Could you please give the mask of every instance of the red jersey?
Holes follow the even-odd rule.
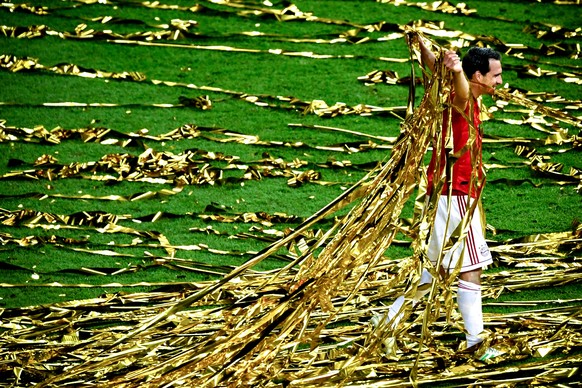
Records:
[[[477,100],[472,99],[473,105],[473,121],[477,131],[475,142],[460,156],[453,166],[453,173],[452,180],[448,175],[442,191],[443,196],[448,194],[449,184],[452,184],[452,191],[454,195],[465,195],[469,194],[469,189],[473,167],[471,159],[471,155],[475,149],[478,178],[478,182],[482,182],[483,174],[482,151],[482,135],[480,127],[481,122],[480,117],[480,108]],[[454,153],[456,153],[465,146],[469,138],[469,124],[462,115],[454,109],[451,109],[453,140]],[[445,111],[443,122],[443,129],[441,149],[440,173],[446,166],[446,159],[448,155],[445,149],[446,133],[448,126],[448,111]],[[433,187],[434,173],[437,153],[433,151],[431,160],[428,169],[428,194],[432,193]],[[477,198],[483,187],[475,187],[477,183],[473,183],[471,197]],[[465,114],[468,118],[470,114],[470,103],[465,110]],[[433,144],[433,149],[438,145]]]

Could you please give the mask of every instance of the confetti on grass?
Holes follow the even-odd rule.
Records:
[[[210,229],[192,229],[191,233],[215,233],[233,238],[261,239],[272,244],[260,252],[219,251],[203,245],[174,245],[161,233],[122,226],[122,222],[143,220],[101,212],[64,215],[29,210],[0,212],[0,221],[6,226],[52,231],[55,235],[14,236],[3,232],[0,237],[3,249],[43,245],[112,257],[125,257],[124,247],[163,251],[164,257],[145,253],[144,264],[121,267],[81,267],[72,269],[105,282],[86,284],[41,283],[49,273],[0,261],[2,271],[27,272],[36,283],[3,283],[1,287],[75,288],[102,287],[104,294],[99,298],[0,310],[0,386],[150,387],[173,386],[346,386],[395,387],[419,385],[545,385],[579,383],[582,337],[580,300],[491,302],[499,306],[522,306],[520,313],[484,314],[488,335],[485,341],[504,352],[493,361],[483,362],[458,351],[463,334],[459,316],[452,305],[453,286],[445,283],[424,305],[407,310],[390,352],[381,347],[386,333],[376,332],[367,324],[372,313],[385,311],[389,302],[403,292],[415,292],[424,237],[431,216],[427,213],[408,222],[400,218],[403,205],[418,189],[420,167],[427,148],[440,129],[440,119],[449,86],[440,66],[430,80],[423,74],[426,93],[415,112],[409,107],[350,106],[278,96],[268,96],[147,78],[142,73],[87,69],[71,64],[48,67],[38,61],[5,54],[0,57],[3,70],[98,78],[221,93],[267,109],[286,109],[326,117],[384,114],[402,119],[402,134],[395,139],[369,138],[362,142],[327,146],[272,142],[228,130],[185,125],[165,135],[153,136],[144,131],[127,135],[107,128],[56,129],[12,127],[1,121],[0,141],[56,144],[73,138],[134,149],[146,141],[165,141],[199,137],[210,141],[357,152],[381,146],[392,150],[392,157],[384,165],[357,165],[331,160],[327,168],[361,168],[369,174],[307,220],[284,214],[251,213],[231,214],[215,207],[204,214],[177,215],[158,213],[141,218],[153,222],[168,217],[198,217],[226,223],[250,222],[262,225],[251,233],[225,233]],[[96,201],[139,201],[178,194],[187,186],[229,183],[222,178],[229,169],[244,171],[238,181],[284,175],[291,186],[321,182],[302,160],[284,161],[264,155],[261,161],[241,161],[238,157],[195,150],[174,155],[147,147],[136,154],[105,154],[101,160],[63,165],[53,155],[43,155],[35,160],[11,160],[14,171],[0,177],[4,180],[54,180],[80,177],[108,181],[138,181],[173,186],[169,189],[106,197],[83,195],[67,197]],[[498,262],[511,270],[485,274],[484,297],[494,298],[534,288],[578,284],[582,277],[579,255],[582,247],[582,227],[575,225],[572,232],[541,234],[490,246]],[[568,112],[579,109],[580,101],[557,101],[555,96],[533,96],[517,89],[498,92],[497,108],[503,110],[514,104],[527,113],[521,122],[544,132],[549,142],[579,148],[579,138],[558,127],[562,123],[580,128],[580,118]],[[112,44],[154,45],[148,39],[160,39],[156,44],[191,49],[238,50],[234,47],[206,47],[169,43],[183,36],[195,36],[196,23],[176,20],[166,25],[143,24],[153,30],[123,37],[81,26],[72,34],[43,27],[1,27],[6,36],[28,39],[55,36],[67,39],[111,39]],[[389,31],[391,40],[405,36],[400,26],[384,24],[362,26],[316,17],[290,5],[282,9],[241,2],[215,2],[231,9],[222,12],[240,15],[251,12],[283,21],[329,23],[354,28],[348,42],[367,43],[357,35],[366,30]],[[534,149],[543,139],[489,139],[519,143],[516,152],[533,169],[565,185],[580,185],[582,175],[575,167],[568,174]],[[126,284],[115,280],[126,271],[147,271],[156,267],[220,275],[220,280],[201,282],[146,282]],[[479,39],[504,49],[506,55],[534,54],[574,57],[580,54],[579,46],[557,45],[536,48],[509,45],[487,36]],[[244,256],[246,261],[239,267],[211,265],[180,258],[182,251],[205,250],[219,255]],[[59,228],[133,238],[130,243],[115,243],[104,246],[58,235]],[[455,6],[443,1],[429,4],[398,1],[400,5],[420,7],[432,11],[478,17],[476,11],[460,3]],[[398,232],[413,240],[414,256],[400,260],[389,260],[382,255],[395,240]],[[160,109],[209,109],[214,105],[207,97],[185,97]],[[415,27],[427,35],[472,40],[476,37],[424,22]],[[400,84],[419,80],[398,77],[395,73],[372,72],[359,79],[363,82]],[[551,74],[539,67],[529,67],[522,74],[579,83],[579,72]],[[267,272],[253,271],[253,265],[279,254],[285,249],[283,268]],[[12,11],[42,15],[63,10],[4,3]],[[143,293],[108,293],[118,286],[155,288]],[[332,57],[310,53],[273,50],[268,54],[303,56],[315,59]],[[294,230],[274,231],[265,228],[291,220],[300,222]],[[331,223],[327,217],[351,204],[357,204],[348,215]],[[180,9],[155,2],[133,5],[160,9]],[[577,31],[553,27],[551,32],[568,37]],[[537,26],[529,32],[543,36],[550,32],[547,26]],[[46,101],[53,109],[77,103]],[[197,13],[211,12],[203,6],[182,9]],[[100,23],[129,23],[115,18],[101,18]],[[327,37],[317,42],[330,44],[340,37]],[[561,103],[565,109],[548,108],[547,103]],[[59,194],[42,194],[41,198],[59,198]],[[388,61],[408,61],[401,58],[384,58]],[[91,6],[90,0],[74,6]]]

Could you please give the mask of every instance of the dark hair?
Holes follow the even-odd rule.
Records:
[[[484,75],[489,72],[490,69],[489,60],[492,59],[501,61],[501,54],[498,52],[490,48],[472,47],[466,54],[463,58],[462,62],[462,66],[465,73],[468,78],[471,79],[475,72],[479,71],[480,73]]]

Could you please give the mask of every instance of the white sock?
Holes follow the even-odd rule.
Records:
[[[400,312],[404,303],[405,299],[403,295],[401,295],[393,302],[388,311],[387,316],[382,316],[372,321],[376,327],[383,319],[385,317],[384,323],[389,323],[387,322],[393,321],[392,328],[395,328],[399,323],[403,316],[403,312]],[[421,277],[420,283],[418,286],[415,294],[413,298],[413,307],[430,291],[430,285],[433,278],[431,274],[424,268]]]
[[[459,280],[457,296],[457,302],[463,319],[466,335],[467,347],[473,346],[481,342],[483,340],[478,336],[484,330],[482,307],[481,286],[467,281]]]
[[[430,286],[432,283],[433,277],[427,269],[423,269],[421,276],[420,282],[418,286],[414,297],[413,298],[413,305],[415,305],[427,294],[428,294],[431,288]]]
[[[392,320],[400,311],[404,303],[405,299],[403,295],[401,295],[396,299],[390,307],[388,311],[386,321],[388,322]],[[398,318],[396,318],[393,324],[393,327],[397,325],[400,320],[402,316],[402,314],[400,314]]]
[[[432,282],[433,277],[428,270],[424,269],[422,270],[419,288],[421,285],[433,283]]]

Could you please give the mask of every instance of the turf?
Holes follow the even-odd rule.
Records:
[[[77,130],[103,128],[113,131],[103,139],[119,139],[140,131],[149,134],[124,146],[114,142],[86,142],[74,136],[56,144],[23,135],[0,142],[0,191],[4,212],[1,240],[0,305],[8,308],[95,297],[106,292],[133,292],[156,289],[162,284],[195,282],[214,279],[262,249],[275,237],[267,231],[292,228],[332,200],[390,154],[388,144],[374,139],[374,147],[363,147],[370,137],[312,127],[319,126],[340,128],[373,136],[398,136],[402,119],[390,114],[319,116],[277,97],[289,97],[305,103],[320,99],[330,105],[399,107],[407,104],[408,84],[364,84],[359,78],[375,70],[390,70],[402,77],[411,75],[405,39],[382,40],[402,25],[416,21],[442,22],[447,30],[462,31],[469,36],[495,38],[493,45],[520,43],[532,48],[519,57],[504,55],[504,81],[512,88],[556,94],[573,102],[580,98],[580,82],[566,82],[558,76],[528,77],[518,70],[529,63],[580,80],[579,59],[568,55],[573,44],[580,43],[580,35],[537,37],[525,29],[545,23],[573,30],[580,25],[577,6],[532,2],[473,1],[467,6],[477,11],[466,16],[372,1],[297,1],[297,8],[320,19],[283,21],[268,13],[253,13],[210,2],[200,2],[205,8],[198,13],[187,9],[191,2],[171,1],[178,8],[146,7],[139,3],[88,4],[71,1],[28,2],[48,9],[42,16],[20,8],[10,11],[10,2],[0,8],[0,26],[13,27],[43,26],[54,33],[35,36],[4,33],[0,54],[35,58],[42,68],[14,71],[0,70],[0,117],[8,128]],[[485,144],[484,154],[489,182],[483,198],[489,224],[498,232],[487,236],[496,242],[538,234],[574,230],[580,221],[580,192],[575,179],[559,185],[559,180],[530,168],[528,159],[515,153],[515,142]],[[137,160],[147,149],[174,156],[197,151],[198,163],[190,165],[221,173],[204,180],[183,185],[157,180],[150,169],[146,179],[133,179],[119,169],[94,167],[106,156],[120,155]],[[528,125],[509,124],[501,120],[526,118],[529,112],[501,110],[485,126],[486,134],[511,139],[522,137],[548,161],[564,164],[563,171],[580,168],[580,148],[568,144],[543,144],[548,134]],[[159,241],[161,234],[174,246],[197,247],[177,250],[174,257],[211,266],[215,273],[160,265],[153,259],[170,255]],[[580,287],[539,287],[525,295],[534,300],[581,299]],[[84,163],[90,166],[71,178],[32,177],[23,172],[55,170]],[[118,216],[114,224],[127,229],[107,232],[105,222],[89,224],[82,212],[98,212]],[[165,24],[177,19],[197,21],[176,40],[167,39]],[[161,139],[157,137],[188,124],[204,128],[203,136]],[[288,183],[292,174],[316,172],[320,178],[292,186]],[[261,264],[260,270],[276,268],[286,263],[285,251]],[[210,110],[183,104],[184,99],[206,98],[213,103]],[[269,158],[297,164],[283,168],[261,169]],[[385,255],[400,258],[411,252],[406,246],[394,246]],[[544,55],[543,48],[560,43],[567,54]],[[62,74],[63,64],[74,64],[86,72],[79,75]],[[574,137],[580,128],[557,122],[549,131],[559,128]],[[56,220],[22,216],[22,210],[58,216]],[[368,31],[360,27],[384,21],[388,27],[381,31]],[[558,102],[544,103],[576,116],[577,112]],[[54,157],[52,164],[34,164],[42,156]],[[109,23],[90,20],[104,15],[115,18]],[[267,105],[255,104],[244,98],[255,95]],[[118,75],[141,73],[140,81]],[[74,28],[95,33],[76,37]],[[207,157],[222,154],[234,163]],[[441,45],[450,45],[450,39],[434,37]],[[12,224],[7,214],[16,214],[19,221]],[[331,219],[316,227],[325,230],[331,223]],[[330,169],[326,162],[344,162]],[[254,180],[244,175],[258,170]],[[85,220],[79,224],[68,220],[77,217]],[[291,217],[268,218],[277,213]],[[256,8],[271,8],[254,2]],[[271,9],[284,8],[278,2]],[[410,216],[410,206],[402,216]]]

